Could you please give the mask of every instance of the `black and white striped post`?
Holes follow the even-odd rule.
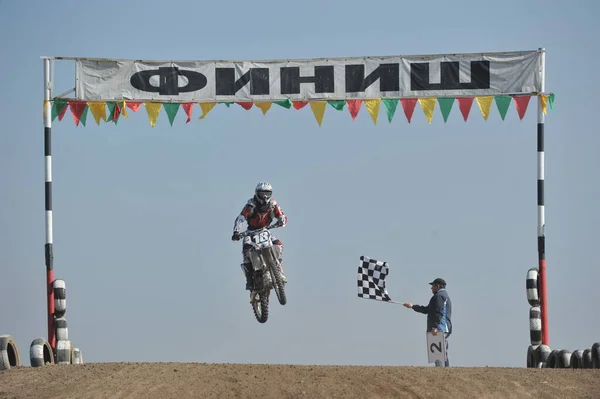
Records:
[[[45,224],[46,232],[45,255],[46,272],[47,300],[48,341],[54,351],[56,346],[54,323],[53,317],[54,311],[54,296],[53,283],[54,279],[53,260],[53,235],[52,212],[52,171],[51,148],[51,137],[52,107],[49,101],[52,95],[52,83],[50,70],[51,62],[48,58],[43,58],[44,74],[44,147],[45,169]]]
[[[545,231],[545,213],[544,190],[545,169],[544,146],[544,116],[542,104],[542,97],[538,95],[537,126],[537,187],[538,227],[537,231],[538,239],[539,282],[539,288],[542,334],[542,345],[549,345],[548,322],[546,279]],[[541,92],[544,93],[545,89],[545,49],[540,47],[541,55]]]

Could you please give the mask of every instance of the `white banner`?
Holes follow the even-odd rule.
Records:
[[[301,101],[382,98],[486,96],[539,93],[541,89],[543,76],[541,50],[523,52],[410,56],[336,58],[326,59],[253,61],[146,61],[95,59],[76,59],[76,99],[89,101],[152,101],[163,102],[280,101],[288,99]]]

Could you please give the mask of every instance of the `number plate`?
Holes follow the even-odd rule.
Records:
[[[269,230],[265,230],[260,232],[259,232],[246,237],[243,242],[246,244],[252,244],[258,248],[264,248],[268,247],[272,245],[271,238],[271,234]]]

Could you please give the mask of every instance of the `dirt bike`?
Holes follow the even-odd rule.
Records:
[[[250,300],[256,319],[261,323],[265,323],[268,318],[268,310],[270,293],[273,288],[280,304],[284,306],[287,302],[283,278],[278,258],[273,245],[270,229],[280,227],[276,225],[272,225],[266,227],[254,230],[248,230],[240,234],[242,240],[244,245],[251,245],[252,247],[249,251],[249,257],[251,261],[254,272],[254,287],[250,294]]]

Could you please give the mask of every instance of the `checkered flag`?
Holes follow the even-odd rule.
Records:
[[[357,285],[358,287],[358,297],[367,299],[371,299],[394,303],[388,295],[385,284],[385,277],[389,274],[387,262],[378,261],[365,256],[360,256],[361,261],[358,267]]]

